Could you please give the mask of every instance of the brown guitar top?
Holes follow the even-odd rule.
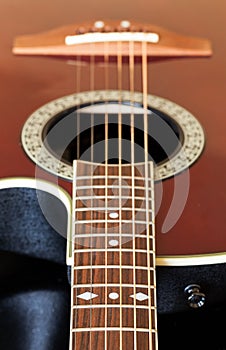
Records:
[[[1,76],[1,126],[0,177],[36,177],[36,167],[25,153],[21,144],[21,134],[22,128],[28,117],[37,109],[52,100],[81,91],[91,90],[88,77],[81,80],[79,90],[76,81],[76,66],[70,61],[51,58],[16,56],[11,52],[15,37],[36,34],[88,19],[90,23],[100,19],[113,18],[117,21],[125,18],[131,21],[138,17],[140,22],[153,23],[181,35],[209,39],[213,46],[213,57],[186,58],[182,60],[176,59],[150,64],[149,69],[148,93],[165,98],[185,108],[193,114],[203,127],[205,135],[205,147],[201,155],[189,169],[189,182],[187,172],[183,172],[156,184],[157,200],[162,197],[156,221],[157,256],[201,254],[210,254],[226,252],[226,225],[225,221],[226,187],[225,177],[226,169],[226,149],[225,145],[226,111],[225,93],[226,89],[226,72],[225,67],[226,47],[224,37],[226,26],[224,16],[226,6],[219,0],[204,5],[193,0],[182,6],[179,0],[146,3],[142,2],[138,6],[131,6],[130,0],[111,4],[102,0],[97,0],[94,7],[88,0],[86,7],[82,1],[74,2],[70,0],[65,4],[48,5],[42,0],[33,6],[26,0],[21,0],[20,6],[7,3],[1,5],[0,18],[2,25],[0,66]],[[170,207],[174,216],[178,218],[172,228],[167,224],[166,234],[164,228]],[[104,78],[98,69],[96,76],[95,90],[102,90]],[[41,169],[37,176],[56,182],[56,177]],[[59,184],[71,194],[71,183],[65,180],[59,179]],[[135,90],[141,92],[141,83],[137,75]],[[188,195],[185,201],[184,183],[189,184]],[[205,55],[210,55],[210,44],[204,46],[206,50]],[[177,202],[173,201],[175,186],[177,186]],[[17,41],[18,46],[23,47],[23,41]],[[81,72],[85,73],[86,66],[81,66]],[[128,85],[125,81],[123,89],[127,91]],[[185,209],[179,214],[183,205]],[[57,57],[59,52],[54,53]]]

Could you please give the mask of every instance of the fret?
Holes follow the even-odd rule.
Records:
[[[115,239],[117,236],[119,243],[124,244],[129,240],[134,238],[130,235],[133,229],[133,223],[128,223],[120,225],[111,224],[111,226],[106,232],[104,224],[99,223],[94,226],[90,225],[90,226],[82,224],[76,226],[76,234],[73,235],[73,239],[75,240],[76,244],[78,244],[90,247],[90,246],[94,247],[101,248],[105,247],[105,242],[103,238],[105,237],[110,240]],[[139,237],[143,236],[142,234],[146,228],[146,225],[140,223],[139,225],[135,225],[134,232],[135,237]],[[150,231],[152,234],[152,224],[150,224]],[[118,234],[119,230],[119,227],[121,227],[121,234]],[[147,239],[146,235],[143,237]],[[84,235],[84,233],[87,229],[87,231]]]
[[[82,182],[87,180],[92,181],[97,180],[95,179],[102,180],[103,180],[103,175],[94,175],[90,177],[85,175],[81,176],[77,175],[76,177],[76,181],[77,183],[81,180]],[[110,174],[107,178],[108,181],[115,180],[115,179],[119,179],[119,176],[117,175],[112,175]],[[135,180],[139,180],[144,181],[144,177],[142,176],[133,176],[134,181]],[[123,174],[123,179],[130,181],[131,181],[132,175],[132,174],[128,176],[124,175]],[[151,178],[148,179],[151,181]]]
[[[98,195],[98,199],[97,200],[96,196],[91,196],[79,195],[79,197],[75,197],[75,198],[81,200],[79,201],[88,200],[93,200],[94,206],[95,204],[95,199],[98,204],[100,199],[104,201],[106,198],[106,196],[104,195]],[[128,199],[132,200],[133,198],[133,196],[123,196],[123,194],[120,198],[123,200]],[[144,199],[144,197],[142,196],[135,196],[134,199],[136,200],[143,201]],[[107,198],[107,200],[112,200],[116,198],[116,196],[114,195],[108,195]],[[149,201],[151,203],[155,202],[154,201],[154,199],[150,198]]]
[[[143,328],[139,328],[125,327],[119,328],[121,327],[92,327],[91,329],[89,328],[81,328],[77,329],[77,328],[72,329],[73,332],[91,332],[102,331],[106,329],[109,331],[118,331],[120,330],[128,332],[128,331],[132,331],[136,330],[137,332],[146,333],[153,332],[151,333],[156,333],[157,331],[157,329],[153,329],[151,330]]]
[[[99,196],[106,196],[105,191],[107,191],[107,197],[113,195],[114,195],[114,198],[117,197],[119,198],[119,189],[121,192],[120,199],[122,195],[123,196],[126,196],[131,195],[132,189],[132,187],[128,186],[106,186],[106,188],[102,185],[97,185],[95,186],[87,186],[79,187],[77,188],[76,199],[79,199],[81,195],[82,196],[88,196],[92,197]],[[138,185],[135,189],[135,194],[136,196],[140,196],[144,198],[146,193],[145,192],[145,187],[138,187]],[[150,197],[152,194],[152,190],[148,190]]]
[[[105,335],[107,332],[107,350],[113,350],[120,349],[119,335],[119,331],[122,330],[122,349],[130,350],[134,349],[134,332],[136,332],[136,343],[137,349],[156,349],[156,331],[154,330],[150,333],[149,331],[140,329],[128,328],[125,329],[104,327],[100,329],[83,329],[79,330],[73,329],[72,332],[73,332],[72,349],[99,349],[100,344],[105,344]],[[149,347],[149,336],[153,337],[152,338],[152,348]],[[101,349],[105,349],[104,347]]]
[[[88,306],[86,305],[75,305],[71,308],[76,310],[81,309],[89,308],[89,310],[93,309],[94,308],[127,308],[134,309],[134,305],[129,305],[125,304],[125,305],[114,304],[108,305],[110,304],[89,304]],[[154,310],[157,308],[153,306],[139,305],[140,306],[136,306],[136,310],[142,309],[149,310]]]
[[[123,286],[128,284],[123,284],[117,283],[117,287],[108,287],[107,283],[103,286],[99,286],[90,280],[89,287],[86,287],[82,284],[73,288],[74,297],[77,298],[76,305],[85,304],[91,305],[92,304],[98,304],[100,303],[105,304],[105,298],[106,296],[109,304],[120,304],[120,298],[121,296],[122,305],[127,304],[135,305],[134,304],[135,299],[137,304],[148,305],[154,306],[154,297],[154,287],[151,292],[149,296],[149,288],[147,288],[147,284],[141,291],[137,286],[134,291],[134,287]],[[112,298],[110,293],[117,293],[117,296]],[[122,293],[120,294],[120,289]],[[104,287],[107,285],[107,288]]]
[[[96,249],[89,248],[77,249],[77,247],[74,251],[74,254],[85,253],[92,253],[94,254],[100,252],[104,253],[105,252],[109,253],[110,252],[125,252],[125,253],[129,252],[133,253],[134,252],[136,253],[147,254],[147,250],[143,249],[136,249],[122,248],[105,248],[107,249],[101,248],[94,248]],[[150,250],[149,254],[150,253],[151,254],[155,252],[154,250]]]
[[[133,265],[133,260],[137,268],[143,267],[147,266],[147,260],[150,259],[152,265],[153,262],[153,257],[154,251],[149,252],[145,251],[140,252],[117,249],[119,250],[100,249],[99,251],[90,249],[90,251],[84,250],[86,251],[80,250],[78,253],[75,249],[76,266],[84,266],[85,263],[90,266],[109,265],[107,266],[115,265],[119,265],[119,259],[120,255],[122,258],[121,263],[122,267],[124,266]],[[107,258],[102,252],[106,252]],[[122,251],[124,254],[121,255]]]
[[[74,289],[77,288],[85,288],[102,287],[116,287],[122,286],[122,288],[127,287],[131,288],[134,287],[134,284],[127,284],[123,283],[119,285],[119,283],[105,283],[95,284],[95,286],[92,282],[92,284],[77,284],[71,287]],[[149,288],[149,286],[147,285],[136,284],[136,288],[142,289],[143,288]],[[155,289],[155,285],[151,286],[151,290]],[[151,298],[152,300],[154,299],[152,298]]]
[[[118,269],[123,267],[124,269],[129,270],[133,270],[134,268],[133,266],[127,265],[122,265],[124,266],[118,265],[110,265],[106,267],[105,265],[99,265],[97,270],[106,269],[104,268],[111,269]],[[88,269],[95,269],[95,266],[91,265],[84,265],[80,266],[75,266],[74,269],[77,270]],[[142,270],[147,271],[151,271],[155,269],[153,268],[149,268],[145,266],[138,266],[140,267],[135,267],[135,270],[141,271]]]
[[[126,284],[122,284],[118,283],[117,286],[114,282],[114,284],[107,284],[100,286],[96,284],[81,284],[73,288],[73,296],[76,303],[76,306],[80,305],[84,305],[90,309],[93,305],[107,305],[117,305],[120,307],[123,305],[131,305],[135,308],[141,306],[147,306],[155,308],[155,292],[154,288],[151,289],[151,293],[149,294],[150,291],[146,284],[142,289],[137,286],[134,291],[134,286],[129,286]],[[114,287],[110,287],[110,285],[114,285]]]
[[[119,191],[117,191],[121,188],[119,186],[115,187],[113,186],[105,188],[105,186],[97,187],[98,188],[93,188],[89,186],[84,187],[86,188],[77,188],[76,190],[76,194],[75,198],[76,200],[77,201],[84,197],[88,197],[91,199],[95,199],[96,197],[106,199],[109,201],[109,199],[114,199],[121,200],[121,199],[130,197],[132,200],[133,196],[131,194],[133,188],[132,187],[124,186],[121,190],[121,194],[119,197]],[[145,192],[145,188],[141,187],[139,187],[135,189],[135,197],[139,197],[140,199],[144,200],[146,194]],[[152,189],[148,188],[149,201],[150,201],[152,197]],[[107,194],[106,195],[105,190],[107,190]]]
[[[121,244],[126,244],[126,242],[133,242],[131,241],[135,238],[141,238],[147,240],[147,235],[143,234],[138,234],[134,235],[128,232],[129,233],[125,233],[119,234],[117,233],[112,231],[107,233],[107,237],[109,237],[109,239],[122,237],[126,238],[126,241],[123,243]],[[77,234],[72,238],[96,238],[94,237],[99,238],[106,237],[106,232],[94,233],[90,232],[90,233],[81,234]],[[149,237],[150,240],[152,240],[152,237]],[[76,244],[80,244],[78,243],[76,242]]]
[[[85,220],[79,220],[78,224],[76,220],[74,221],[77,228],[77,225],[86,224],[92,224],[92,226],[96,226],[94,224],[100,223],[104,223],[107,222],[109,224],[114,224],[114,225],[119,223],[128,224],[133,224],[133,220],[128,220],[124,219],[122,220],[110,219],[106,220],[102,219],[96,219],[90,220],[92,219],[89,219]],[[146,225],[147,223],[146,221],[142,220],[136,220],[136,226],[141,225]]]
[[[76,176],[76,180],[91,179],[103,179],[105,172],[104,165],[100,166],[100,164],[94,164],[94,170],[91,175],[90,171],[91,165],[90,161],[86,163],[84,160],[83,164],[83,168],[78,169]],[[144,179],[145,177],[144,167],[144,163],[136,163],[134,167],[134,179]],[[107,164],[110,169],[108,176],[109,179],[119,178],[119,167],[117,163],[117,165],[111,164]],[[127,179],[131,179],[132,175],[132,167],[131,163],[128,167],[128,164],[122,164],[121,166],[123,178]],[[147,177],[151,179],[150,175],[149,173]],[[109,113],[108,116],[110,116]]]
[[[92,265],[86,266],[80,266],[74,270],[77,272],[74,275],[74,284],[101,284],[105,279],[105,273],[107,270],[107,283],[117,283],[122,285],[131,283],[133,280],[133,273],[135,272],[136,283],[142,285],[148,285],[148,275],[150,275],[150,284],[155,286],[154,275],[155,268],[148,269],[144,267],[136,268],[134,270],[133,266],[123,266],[117,265],[105,266],[106,265],[96,267]],[[119,272],[121,269],[122,280],[120,284]]]
[[[119,209],[118,206],[110,207],[108,205],[107,210],[106,209],[106,207],[96,207],[92,206],[94,207],[82,207],[76,208],[76,213],[81,212],[87,211],[89,212],[102,211],[107,211],[108,213],[112,211],[115,211],[116,208]],[[147,212],[152,213],[153,210],[151,209],[145,210],[147,209],[140,208],[136,208],[135,211],[138,212],[142,212],[146,213]],[[134,210],[130,207],[124,207],[120,209],[122,213],[126,211],[128,212],[132,212]]]
[[[103,228],[103,232],[98,231],[99,234],[95,232],[83,234],[77,234],[74,236],[75,246],[73,250],[74,252],[77,249],[83,250],[84,249],[90,249],[94,252],[99,249],[105,250],[112,248],[120,248],[120,242],[121,244],[121,249],[134,249],[135,246],[138,249],[147,250],[147,236],[139,233],[142,230],[134,229],[136,235],[135,237],[131,236],[131,233],[125,233],[128,228],[123,226],[121,235],[118,234],[118,227],[114,228],[111,227],[111,232],[106,232]],[[153,237],[149,237],[149,253],[155,253],[155,246],[153,242]],[[139,226],[140,229],[144,227]],[[80,228],[82,229],[82,224]],[[112,231],[115,230],[115,233]]]
[[[84,268],[81,266],[77,269],[74,275],[74,284],[102,284],[105,279],[105,272],[107,269],[107,283],[117,283],[122,285],[125,284],[130,284],[133,279],[133,274],[134,270],[132,266],[122,268],[119,266],[114,265],[106,268],[105,266],[98,266],[98,268],[91,266],[84,266]],[[151,268],[150,271],[146,268],[138,268],[140,269],[135,269],[136,283],[142,285],[148,285],[147,273],[150,273],[151,285],[155,286],[153,277],[154,273],[154,268]],[[122,278],[121,284],[119,277],[119,271],[121,268]]]
[[[100,230],[106,228],[105,227],[104,223],[106,222],[103,220],[96,220],[96,224],[100,224],[98,226],[93,224],[92,225],[92,220],[88,221],[84,220],[79,220],[79,222],[74,223],[74,219],[73,221],[74,225],[76,230],[75,229],[74,238],[76,238],[78,234],[79,235],[84,234],[85,229],[89,231],[85,234],[90,234],[91,236],[97,232],[102,233],[107,234],[108,235],[110,233],[117,234],[119,230],[118,227],[121,226],[122,230],[118,237],[121,237],[125,232],[125,234],[129,234],[130,233],[130,236],[133,237],[137,235],[139,237],[138,235],[143,233],[147,227],[146,222],[140,221],[138,224],[136,221],[135,228],[135,232],[133,232],[133,220],[128,220],[123,222],[122,225],[118,225],[118,224],[120,220],[117,220],[117,223],[112,220],[109,224],[107,228],[107,232],[104,230],[103,231]],[[150,227],[153,226],[153,222],[149,222],[148,224]],[[96,227],[100,228],[99,229],[99,230],[95,230]],[[132,235],[131,232],[132,232],[134,233]],[[147,234],[145,237],[147,238]],[[86,223],[87,225],[84,224]]]
[[[106,326],[109,328],[116,327],[120,328],[120,311],[122,312],[122,328],[134,328],[134,312],[133,308],[122,308],[122,310],[119,308],[111,308],[109,307],[106,309],[103,304],[102,308],[77,308],[73,310],[72,315],[73,319],[72,328],[78,330],[86,328],[90,328],[92,329],[105,327],[105,314],[107,311],[108,317],[108,321]],[[154,329],[154,323],[149,328],[149,309],[140,308],[136,309],[136,313],[135,315],[137,323],[137,329],[146,329],[149,331],[150,328]]]
[[[123,172],[123,168],[122,171],[121,178],[120,175],[113,175],[112,172],[112,165],[111,165],[107,167],[111,167],[109,175],[108,175],[106,180],[106,184],[113,184],[117,183],[117,180],[121,179],[126,183],[133,184],[131,183],[136,181],[144,186],[145,186],[145,177],[150,183],[152,180],[152,176],[151,178],[150,172],[147,176],[139,174],[137,174],[141,176],[133,175],[132,172],[132,165],[130,165],[131,171],[131,175],[125,175]],[[76,179],[77,187],[82,186],[86,183],[93,184],[103,184],[105,187],[105,181],[104,177],[105,175],[105,171],[106,170],[102,169],[103,175],[99,174],[100,175],[86,176],[82,176],[78,174],[77,175]],[[98,165],[96,168],[97,172],[95,173],[101,172],[101,170]],[[134,168],[134,172],[136,172],[136,169],[137,163]],[[141,171],[144,172],[144,170]],[[127,167],[128,169],[128,164]]]
[[[132,190],[132,189],[145,191],[146,189],[147,188],[143,185],[140,186],[136,185],[132,186],[127,184],[128,185],[117,185],[113,183],[109,185],[110,184],[106,185],[105,184],[93,185],[92,183],[90,184],[84,185],[84,184],[81,186],[77,185],[77,191],[84,190],[90,190],[90,192],[96,192],[92,190],[98,189],[103,190],[107,189],[108,190],[119,190],[117,189],[126,190]],[[148,186],[152,185],[151,184],[149,180],[147,180],[148,182]],[[151,193],[152,191],[151,189],[147,190]],[[123,181],[123,176],[122,179],[121,181]]]
[[[139,249],[141,250],[145,250],[147,253],[147,244],[149,239],[149,248],[150,248],[149,252],[155,252],[155,247],[153,244],[153,238],[151,235],[148,240],[146,235],[140,235],[138,236],[134,236],[136,237],[129,240],[129,239],[125,242],[122,245],[122,249],[131,249],[134,251],[135,249],[135,251]]]
[[[152,224],[152,212],[148,211],[146,212],[142,210],[134,212],[136,223],[134,223],[133,216],[133,211],[127,211],[121,210],[121,215],[119,215],[119,209],[114,210],[110,213],[105,211],[101,211],[97,209],[98,210],[92,211],[86,210],[78,211],[76,213],[76,217],[74,223],[75,225],[86,224],[89,226],[94,226],[98,223],[106,223],[106,229],[107,229],[119,223],[126,224],[134,224],[136,226],[141,224],[146,225],[147,219],[149,222],[149,224]],[[111,218],[112,212],[115,217]],[[146,218],[148,214],[148,219]],[[76,230],[76,225],[75,230]]]

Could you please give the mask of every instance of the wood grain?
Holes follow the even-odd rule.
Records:
[[[121,43],[121,51],[119,52],[118,44],[113,42],[108,43],[107,50],[105,43],[101,43],[89,44],[83,43],[69,46],[65,44],[65,37],[74,35],[79,36],[84,35],[84,42],[86,33],[113,33],[124,32],[127,31],[120,26],[120,21],[111,21],[107,20],[103,29],[99,30],[94,27],[94,22],[77,24],[57,28],[47,32],[39,33],[32,35],[22,36],[15,39],[13,47],[13,53],[17,55],[46,56],[53,56],[63,58],[69,58],[87,56],[100,56],[104,61],[104,53],[110,56],[116,56],[116,53],[125,56],[129,56],[129,42]],[[159,42],[155,43],[148,43],[147,48],[147,55],[151,58],[157,58],[188,57],[209,57],[212,53],[211,44],[207,39],[185,36],[175,33],[154,25],[139,23],[132,20],[130,28],[126,29],[132,33],[153,33],[159,35]],[[135,41],[134,46],[134,54],[137,58],[141,56],[141,44]]]
[[[139,186],[132,191],[138,196],[144,200],[126,200],[122,205],[122,198],[123,190],[118,188],[120,179],[123,183],[123,187],[131,194],[135,181],[132,175],[132,165],[123,165],[119,172],[119,166],[105,165],[98,165],[80,161],[75,161],[76,175],[74,182],[75,195],[74,199],[75,221],[74,246],[74,257],[72,291],[71,335],[72,349],[85,347],[95,349],[105,348],[108,343],[110,350],[114,346],[125,349],[134,349],[138,346],[145,349],[152,349],[156,339],[157,325],[156,312],[154,223],[150,219],[146,209],[137,219],[134,214],[148,204],[148,209],[154,210],[150,189],[145,187],[149,182],[140,174],[144,174],[148,179],[151,175],[150,171],[145,175],[145,164],[135,166],[136,185]],[[120,220],[114,224],[114,219],[109,220],[108,213],[117,208]],[[139,232],[139,219],[145,222],[144,228]],[[84,199],[85,195],[89,197],[88,207]],[[92,210],[93,201],[95,197],[95,210]],[[129,219],[135,221],[130,224],[126,223]],[[98,197],[102,198],[104,196],[104,200],[98,202]],[[111,201],[112,194],[114,194],[114,202]],[[111,246],[111,240],[117,243]],[[81,208],[87,209],[78,213]],[[83,181],[86,175],[88,181]],[[112,293],[117,297],[111,298]],[[113,190],[116,185],[116,192]],[[144,297],[139,299],[139,295]],[[100,222],[96,222],[99,218]]]

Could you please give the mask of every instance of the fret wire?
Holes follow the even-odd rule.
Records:
[[[93,196],[79,196],[77,197],[76,198],[76,199],[83,200],[90,199],[95,198],[93,199],[97,198]],[[130,196],[121,196],[121,199],[131,199],[134,197]],[[136,198],[135,196],[135,200],[144,200],[144,197],[137,196]],[[108,195],[108,199],[114,199],[118,197],[112,195]],[[105,196],[104,195],[100,195],[99,197],[98,195],[98,199],[105,199]],[[150,198],[149,201],[154,201],[154,199]]]
[[[114,248],[108,248],[104,249],[98,248],[94,248],[96,249],[76,249],[74,250],[74,254],[83,253],[87,253],[91,252],[91,251],[96,253],[97,252],[105,252],[107,250],[109,252],[116,252],[116,253],[120,252],[124,252],[128,253],[132,252],[144,254],[147,254],[147,250],[145,249],[134,249],[124,248],[120,249]],[[150,250],[149,253],[155,253],[155,250]]]
[[[119,209],[118,207],[87,207],[84,207],[80,208],[76,208],[76,212],[90,211],[107,211],[106,215],[107,214],[109,214],[109,211]],[[133,208],[129,207],[123,207],[121,210],[124,212],[133,211]],[[145,212],[146,214],[146,209],[139,208],[135,208],[135,211],[138,212]],[[151,213],[152,211],[152,209],[149,209],[148,212]]]
[[[107,329],[107,331],[126,331],[124,332],[134,331],[134,328],[130,327],[95,327],[90,328],[92,329],[88,328],[78,328],[72,329],[72,332],[80,332],[97,331],[105,331],[103,330]],[[137,332],[141,332],[145,333],[149,332],[150,334],[150,330],[145,328],[136,328]],[[158,331],[155,329],[151,329],[152,334]]]
[[[90,175],[84,175],[82,174],[77,177],[78,183],[85,180],[86,181],[92,181],[90,180],[95,179],[104,180],[103,175],[100,175],[96,174],[92,176]],[[120,175],[116,173],[117,174],[109,174],[108,180],[115,180],[119,179]],[[144,174],[141,175],[136,175],[134,176],[135,180],[144,182]],[[131,180],[132,179],[132,175],[124,174],[122,174],[122,178],[127,180]],[[128,168],[128,163],[123,164],[122,162],[121,166],[123,170],[124,169]],[[134,161],[134,165],[135,163],[137,167],[143,166],[144,162],[142,163],[138,163]],[[119,171],[118,167],[115,167],[115,164],[111,164],[111,167],[113,171],[118,169]],[[119,108],[118,116],[121,113],[121,117],[122,116],[122,112],[119,111],[122,110]],[[103,167],[106,165],[101,164],[97,164],[101,167]],[[134,106],[131,106],[131,111],[133,111]],[[109,117],[108,113],[106,110],[105,115],[107,115]],[[128,113],[130,114],[130,115],[135,113],[132,112]],[[151,179],[149,175],[148,178],[151,182]],[[92,162],[88,162],[89,164]],[[132,164],[131,162],[130,165]]]
[[[96,283],[98,284],[94,284],[94,288],[101,287],[99,288],[107,286],[110,287],[119,287],[120,285],[120,283],[102,283],[104,284]],[[73,286],[74,290],[76,288],[86,288],[90,287],[90,284],[77,284]],[[134,284],[127,284],[123,283],[121,284],[123,288],[130,288],[134,287]],[[146,289],[150,287],[148,285],[136,284],[136,288],[141,288]],[[151,289],[154,289],[155,287],[155,285],[151,286]]]
[[[119,188],[119,202],[120,200],[119,208],[120,206],[119,215],[119,220],[123,219],[122,218],[121,212],[122,202],[121,196],[122,196],[122,159],[121,160],[122,154],[122,147],[121,149],[122,143],[121,144],[122,134],[122,127],[121,123],[122,123],[121,105],[121,101],[122,79],[122,65],[121,46],[121,42],[118,42],[117,45],[118,51],[117,60],[118,80],[119,100],[118,126],[118,142],[119,174],[119,186],[113,188]],[[119,296],[120,302],[120,310],[119,308],[120,316],[120,334],[119,336],[120,350],[122,350],[122,296],[122,268],[121,270],[122,260],[121,251],[120,252],[119,260],[120,266],[119,274],[120,286]],[[121,234],[121,223],[119,226],[119,242],[120,250],[121,248],[122,239]]]
[[[121,305],[117,304],[92,304],[90,305],[77,305],[71,308],[72,310],[79,309],[85,309],[89,307],[92,307],[93,309],[97,308],[108,308],[106,309],[114,308],[116,309],[122,307],[120,308],[127,309],[134,309],[134,305],[129,305],[131,304],[126,305],[126,304]],[[157,307],[152,307],[144,305],[138,305],[135,310],[150,310],[148,309],[155,310],[156,308]]]
[[[120,265],[107,265],[108,270],[109,269],[117,269],[121,268],[128,269],[134,269],[134,267],[130,265],[122,265],[118,264]],[[92,265],[83,265],[81,266],[77,266],[73,268],[79,270],[84,269],[88,269],[92,268]],[[135,267],[135,269],[140,270],[152,271],[155,269],[153,268],[148,269],[148,267],[140,266],[139,267]],[[97,265],[96,264],[95,269],[105,269],[106,267],[105,265]],[[150,286],[149,287],[150,289]]]
[[[109,114],[105,113],[105,232],[109,231],[108,230],[108,229],[107,214],[108,216],[107,209],[108,202],[107,197],[107,184],[108,178],[107,180],[108,172],[108,166],[107,168],[108,160],[108,115]],[[107,234],[105,233],[105,280],[106,287],[105,288],[105,304],[107,304],[107,282],[108,278],[107,261],[108,256],[107,251]],[[107,329],[107,314],[108,316],[107,308],[105,308],[105,326]],[[107,350],[107,330],[105,330],[105,350]]]
[[[105,304],[107,304],[107,282],[108,278],[107,261],[108,256],[107,249],[107,242],[108,244],[107,237],[108,228],[107,215],[107,211],[108,201],[107,196],[108,172],[108,122],[109,122],[108,118],[108,114],[109,113],[105,112],[105,232],[106,230],[105,237],[105,266],[106,264],[105,271],[105,281],[106,285],[105,290]],[[108,312],[106,307],[105,312],[105,326],[107,329],[107,320]],[[105,330],[105,349],[107,349],[107,330]],[[105,62],[107,58],[109,60],[105,52]]]
[[[77,116],[77,136],[78,134],[77,141],[77,161],[80,157],[80,120],[81,116],[80,109],[80,105],[79,105],[76,112]],[[77,171],[77,167],[76,164],[73,168],[73,186],[72,207],[72,217],[75,218],[75,204],[76,198],[75,200],[76,194],[76,187],[75,189]],[[80,90],[81,70],[81,66],[79,63],[77,66],[77,94]],[[73,288],[72,290],[74,283],[74,273],[72,273],[71,276],[72,280],[71,285],[72,285],[71,292],[71,302],[73,306],[74,304],[74,297]],[[76,328],[77,320],[76,316],[74,321],[71,315],[71,321],[70,319],[71,325],[71,330],[72,328],[72,322],[75,322],[75,326]],[[70,335],[70,349],[72,349],[72,343],[73,341],[72,336],[72,332]],[[78,257],[74,257],[74,253],[73,256],[73,264],[77,264],[78,263],[74,260]],[[72,249],[74,249],[74,245],[73,241],[74,233],[72,236]],[[76,333],[75,335],[75,339],[74,340],[76,344]],[[75,228],[73,224],[73,228],[75,231]],[[78,59],[80,62],[79,58],[81,58],[80,56]],[[77,274],[77,270],[75,273]]]
[[[91,176],[93,173],[94,151],[94,114],[95,113],[91,112]],[[94,72],[95,56],[93,55],[92,54],[90,58],[91,62],[90,73],[91,73],[90,82],[91,87],[90,91],[94,91]],[[92,267],[90,270],[91,288],[91,292],[92,290]],[[92,310],[90,307],[90,330],[91,328]],[[92,342],[92,334],[90,331],[90,350],[92,350],[91,346]],[[91,247],[93,246],[92,235],[92,225],[91,227],[91,235],[90,239],[91,243]],[[93,99],[91,102],[91,110],[94,103]],[[92,255],[92,250],[91,252],[91,265],[93,260]],[[91,45],[90,43],[91,49],[94,48],[93,42]],[[93,206],[93,199],[91,199],[91,206]],[[91,221],[93,218],[93,211],[91,214]],[[93,186],[93,178],[91,181],[91,186]],[[79,186],[77,186],[77,191],[79,190]],[[92,304],[90,298],[90,305]]]
[[[156,330],[157,328],[157,304],[156,287],[154,289],[154,301],[155,311],[154,309],[155,324]],[[150,164],[150,171],[152,179],[152,183],[151,187],[153,192],[154,192],[154,169],[153,164]],[[155,223],[153,226],[152,239],[153,237],[153,244],[154,250],[156,246],[155,237]],[[158,342],[157,331],[155,334],[155,338],[156,350],[158,349]],[[156,260],[154,256],[153,260],[153,264],[154,272],[156,271]],[[155,286],[156,286],[156,273],[154,273],[153,276],[153,282]],[[155,220],[155,210],[153,210],[152,215],[152,222],[156,221]],[[154,204],[153,202],[153,206],[154,208]],[[156,253],[155,254],[156,256]]]
[[[135,226],[135,202],[134,198],[135,194],[134,173],[135,173],[134,164],[134,116],[132,113],[132,117],[131,136],[132,147],[131,145],[132,151],[131,159],[132,167],[132,194],[133,198],[132,203],[132,208],[133,226],[133,230],[132,228],[133,234],[133,267],[134,265],[133,274],[133,285],[134,283],[133,290],[134,296],[136,295],[136,268],[135,270],[136,264],[136,253],[135,248],[136,250],[135,243],[135,237],[134,239],[136,227]],[[134,329],[135,327],[134,336],[134,350],[138,349],[137,348],[137,341],[136,343],[137,334],[136,330],[137,326],[136,307],[136,298],[134,297]]]
[[[122,136],[122,121],[121,106],[121,102],[122,80],[122,65],[121,42],[117,42],[118,48],[117,62],[118,74],[118,90],[120,91],[119,98],[119,103],[118,124],[118,144],[119,166],[119,193],[120,203],[119,218],[120,224],[121,222],[122,216],[121,214],[122,200],[121,198],[123,185],[122,187],[122,142],[121,144]],[[122,282],[122,271],[121,267],[122,263],[122,259],[121,252],[119,257],[120,263],[120,269],[119,273],[120,285],[120,305],[122,305],[122,290],[121,286]],[[122,330],[121,332],[122,326],[122,309],[120,306],[120,350],[122,350]],[[119,233],[120,249],[121,247],[121,240],[122,242],[121,233],[121,224],[119,226]],[[118,187],[113,187],[116,188]]]
[[[77,176],[77,181],[83,180],[94,179],[103,179],[103,175],[85,176],[86,175],[82,176]],[[116,180],[114,179],[119,179],[119,176],[117,175],[109,175],[108,177],[108,181],[110,179]],[[140,176],[134,176],[134,179],[137,180],[144,180],[144,177]],[[131,179],[131,176],[125,175],[123,175],[122,179],[129,179],[127,180]],[[105,115],[108,115],[106,111]],[[148,179],[151,181],[151,178]],[[115,164],[111,164],[112,166]],[[123,169],[123,165],[122,163],[122,167]]]
[[[105,223],[105,222],[104,218],[103,220],[99,219],[94,219],[96,220],[76,220],[74,225],[85,224]],[[108,219],[107,222],[110,223],[133,223],[133,220],[128,220],[124,219],[120,220],[114,219]],[[148,223],[145,221],[140,220],[136,220],[136,225],[143,225]],[[119,230],[121,226],[122,225],[119,225]]]
[[[72,222],[74,221],[75,217],[75,212],[76,202],[75,198],[76,188],[77,165],[77,163],[74,159],[73,166],[73,175],[72,194]],[[75,301],[74,298],[74,288],[73,290],[74,284],[74,274],[76,274],[76,281],[77,279],[77,270],[72,272],[71,274],[72,278],[71,293],[71,305],[75,305],[76,302],[77,304],[77,291],[76,289],[75,296]],[[70,325],[70,339],[71,349],[72,347],[72,340],[73,342],[72,335],[73,323],[75,323],[74,327],[78,326],[77,325],[77,317],[73,318],[71,314]],[[74,253],[74,243],[75,229],[75,225],[72,225],[72,253]],[[74,254],[72,254],[73,258],[73,263],[72,267],[74,271],[77,263],[77,257],[78,256],[74,257]],[[76,342],[76,333],[75,335],[75,344]]]
[[[77,141],[77,159],[79,159],[80,155],[80,116],[81,118],[80,113],[81,112],[77,112],[80,110],[80,105],[79,105],[76,112],[77,118],[77,136],[78,134]],[[76,66],[76,88],[78,94],[80,90],[81,76],[81,66],[79,63]],[[79,62],[81,58],[79,55],[78,60],[78,62]]]
[[[105,304],[107,305],[107,288],[108,272],[107,265],[108,253],[107,249],[108,239],[107,235],[108,229],[108,224],[107,217],[108,219],[107,204],[108,204],[107,197],[107,190],[106,186],[105,187],[105,284],[106,282],[105,291]],[[108,184],[107,183],[108,167],[107,169],[108,157],[106,153],[105,164],[105,185]],[[107,319],[108,313],[107,306],[105,308],[105,327],[107,328]],[[108,125],[108,119],[106,115],[105,116],[105,134],[106,140],[107,140],[106,133],[106,131],[108,135],[108,130],[106,130],[106,128],[106,121]],[[107,329],[105,331],[105,349],[107,349]],[[107,151],[108,149],[108,141],[107,141],[106,142],[107,146]],[[104,151],[107,153],[109,152]]]
[[[90,185],[88,186],[77,186],[77,190],[80,191],[78,190],[95,189],[105,189],[105,186],[101,185],[96,185],[90,186]],[[113,189],[111,188],[118,189],[127,189],[127,190],[132,188],[131,186],[125,185],[127,186],[113,185],[109,185],[108,184],[107,189]],[[134,186],[135,189],[140,190],[145,190],[145,186]],[[124,178],[122,177],[123,176],[119,177],[119,181],[120,181]],[[149,180],[151,183],[151,180],[150,179],[146,179],[144,180]]]
[[[85,233],[87,234],[77,234],[73,236],[76,238],[85,238],[89,237],[89,234]],[[133,235],[132,237],[131,233],[122,233],[121,235],[123,237],[127,237],[133,239]],[[120,235],[118,233],[110,232],[108,232],[108,236],[109,236],[112,235],[110,236],[120,237]],[[105,236],[106,233],[97,233],[99,234],[94,234],[91,236],[96,237],[100,237]],[[135,237],[135,238],[139,238],[146,239],[147,237],[148,236],[144,235],[137,234]],[[149,237],[149,239],[152,239],[152,237]]]

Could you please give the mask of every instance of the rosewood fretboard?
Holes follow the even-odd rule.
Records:
[[[100,165],[75,160],[74,165],[73,214],[74,263],[72,275],[71,345],[71,350],[91,349],[96,350],[109,349],[107,350],[157,349],[157,333],[155,279],[154,207],[153,166],[151,162],[131,165]]]

